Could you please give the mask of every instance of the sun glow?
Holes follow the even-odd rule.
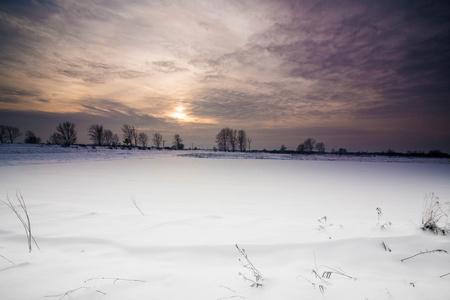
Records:
[[[175,108],[175,111],[167,115],[175,119],[180,122],[196,123],[211,124],[216,124],[216,121],[212,119],[200,118],[198,118],[191,116],[187,113],[185,113],[186,108],[181,105],[180,105]]]
[[[184,113],[182,112],[186,109],[182,106],[179,106],[175,108],[175,112],[169,115],[172,117],[179,120],[184,121],[186,121],[190,118]]]

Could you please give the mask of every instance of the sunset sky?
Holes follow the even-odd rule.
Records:
[[[45,142],[60,122],[68,121],[76,123],[79,142],[88,143],[87,128],[92,124],[99,124],[121,135],[120,129],[123,124],[133,125],[150,134],[160,132],[169,144],[175,132],[180,134],[187,146],[213,147],[216,133],[223,127],[245,129],[253,141],[252,148],[279,149],[283,143],[291,150],[310,136],[325,144],[327,152],[342,147],[352,151],[420,150],[427,151],[437,149],[450,153],[450,4],[445,1],[361,1],[202,0],[171,1],[67,0],[1,0],[0,5],[0,124],[18,126],[22,132],[33,130]]]

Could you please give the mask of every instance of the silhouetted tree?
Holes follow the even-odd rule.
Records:
[[[0,125],[0,143],[6,143],[7,139],[6,130],[6,126],[2,125]]]
[[[296,147],[296,152],[300,153],[304,153],[305,151],[305,145],[303,144],[299,144],[297,148]]]
[[[216,141],[218,149],[222,151],[227,151],[229,148],[229,142],[228,137],[232,134],[229,132],[233,131],[228,127],[224,128],[222,128],[216,136]]]
[[[239,150],[242,152],[244,152],[246,148],[247,142],[247,135],[245,131],[246,130],[239,130],[237,134],[237,139],[239,147]]]
[[[217,148],[222,151],[236,151],[238,145],[240,151],[245,151],[248,142],[249,146],[251,141],[247,136],[246,132],[243,130],[237,130],[226,127],[227,128],[222,128],[216,136],[216,140]]]
[[[237,130],[230,130],[228,134],[228,141],[232,152],[234,152],[236,151],[237,141],[238,143],[237,136]]]
[[[25,138],[24,142],[28,144],[36,144],[41,143],[41,138],[37,137],[33,131],[26,131],[25,136]]]
[[[305,140],[303,144],[304,144],[305,150],[307,152],[311,152],[315,149],[314,148],[316,142],[315,139],[311,138],[309,138]]]
[[[317,143],[315,147],[318,152],[320,153],[324,153],[325,151],[325,144],[322,142],[318,143]]]
[[[177,150],[182,150],[184,147],[183,141],[180,136],[179,134],[175,134],[173,138],[173,144]]]
[[[107,146],[112,146],[113,142],[113,139],[114,135],[112,131],[107,129],[103,131],[103,144]]]
[[[49,138],[47,142],[49,144],[57,145],[61,145],[62,144],[61,137],[57,132],[56,132],[52,134]]]
[[[128,147],[128,143],[131,147],[133,146],[132,142],[134,137],[136,134],[136,130],[134,126],[131,126],[127,124],[124,124],[122,128],[124,142]]]
[[[140,133],[139,134],[138,139],[142,146],[142,147],[146,148],[147,147],[148,139],[149,139],[147,134],[143,132],[142,132]]]
[[[97,145],[100,146],[104,143],[104,138],[105,140],[103,125],[95,124],[94,124],[90,126],[88,130],[88,134],[92,142]]]
[[[345,148],[339,148],[338,153],[341,154],[346,154],[347,153],[347,149]]]
[[[250,137],[247,137],[248,149],[250,152],[251,150],[251,146],[250,148],[252,140]]]
[[[114,133],[112,139],[112,146],[117,147],[119,144],[119,138],[117,134],[118,133]]]
[[[12,144],[14,144],[15,139],[20,136],[22,135],[19,128],[18,127],[10,126],[5,126],[5,130],[7,139],[9,139],[9,142]]]
[[[283,153],[286,151],[286,146],[283,144],[280,149],[280,152]]]
[[[161,134],[157,132],[153,134],[153,138],[152,139],[154,144],[158,149],[161,148],[161,145],[163,138]]]
[[[73,144],[77,143],[77,134],[75,128],[75,124],[70,122],[63,122],[65,123],[60,123],[56,128],[56,132],[51,135],[48,141],[48,143],[53,144],[57,144],[67,146],[73,145]]]
[[[132,133],[132,137],[134,142],[134,145],[137,146],[138,144],[138,127],[133,127]]]

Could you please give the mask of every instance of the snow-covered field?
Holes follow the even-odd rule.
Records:
[[[450,272],[450,255],[442,251],[425,254],[401,261],[422,251],[439,249],[450,251],[450,237],[425,232],[419,229],[424,195],[433,192],[444,202],[450,201],[450,165],[448,160],[387,160],[383,158],[360,159],[289,159],[283,156],[240,156],[233,154],[212,159],[210,153],[195,152],[119,150],[16,145],[0,145],[0,200],[8,198],[17,205],[16,190],[20,191],[27,205],[34,236],[41,250],[33,244],[33,251],[29,253],[24,229],[19,220],[6,205],[0,203],[0,299],[9,299],[311,299],[448,299],[450,294],[450,275],[440,277]],[[263,277],[262,287],[254,288],[239,273],[253,280],[252,273],[240,264],[246,260],[238,251],[236,244],[247,251],[248,257]],[[377,208],[381,208],[382,216],[378,216]]]

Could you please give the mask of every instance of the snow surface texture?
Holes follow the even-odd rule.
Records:
[[[202,159],[177,155],[187,152],[122,150],[14,145],[0,145],[0,199],[6,200],[7,193],[12,203],[18,204],[14,195],[19,189],[27,205],[34,237],[41,248],[28,252],[27,239],[22,224],[6,205],[0,204],[0,299],[278,299],[447,299],[450,294],[450,275],[439,277],[450,272],[450,255],[442,251],[420,255],[404,261],[400,260],[427,250],[441,249],[450,252],[450,237],[419,230],[424,195],[433,191],[443,202],[450,200],[450,164],[444,160],[410,160],[404,163],[373,159],[369,161],[340,161],[290,160],[272,156],[258,157],[278,159],[239,159],[248,157],[227,155],[227,159]],[[243,249],[262,277],[262,286],[255,288],[243,277],[252,278],[251,270],[242,266],[246,261],[235,245]]]

